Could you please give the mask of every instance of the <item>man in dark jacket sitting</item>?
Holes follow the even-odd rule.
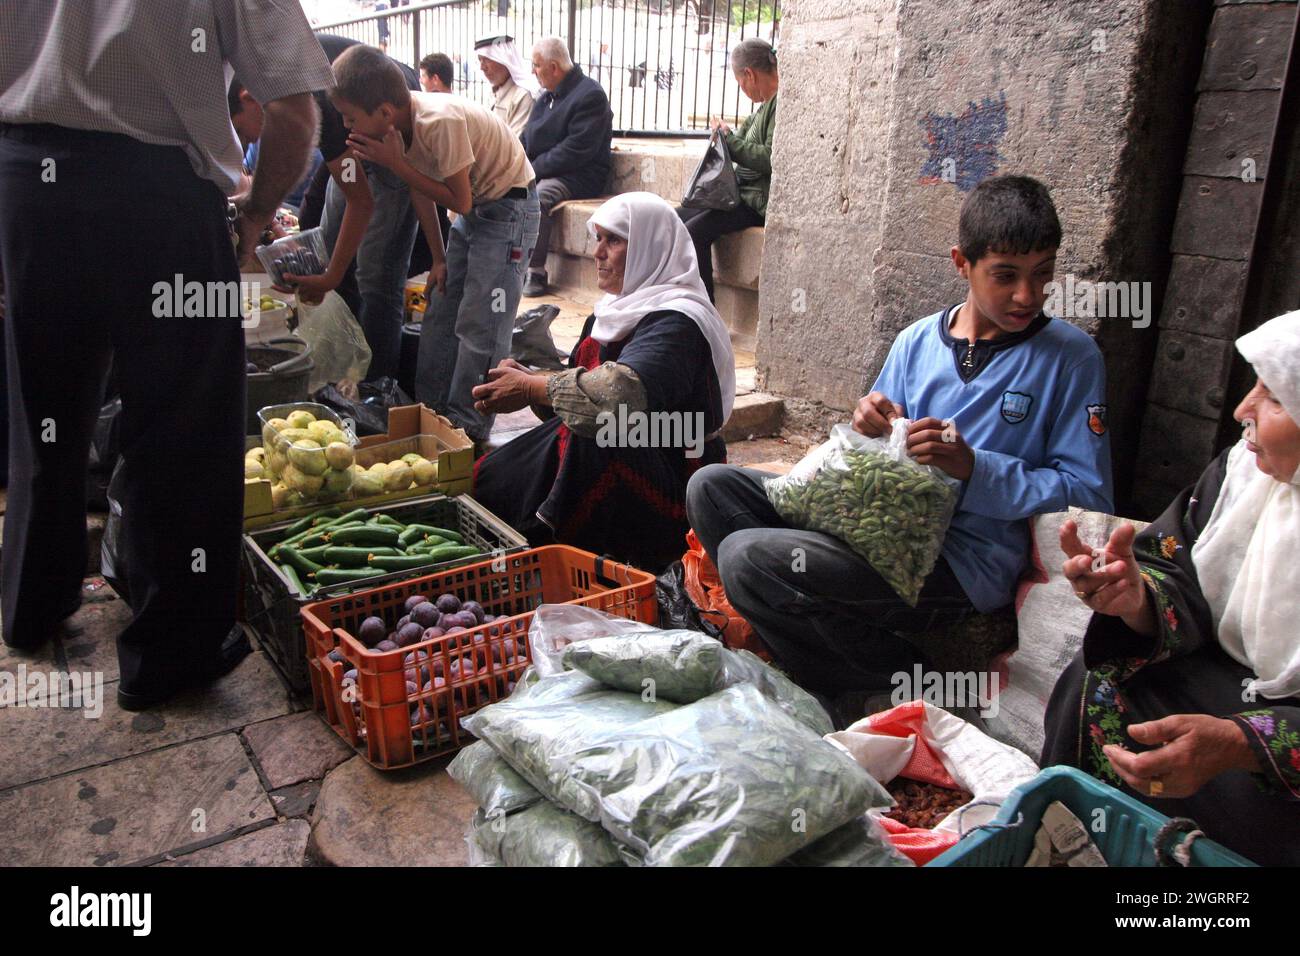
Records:
[[[522,295],[534,298],[545,294],[547,282],[546,268],[552,207],[565,200],[602,196],[611,168],[612,113],[606,93],[596,81],[588,77],[572,61],[563,40],[549,36],[537,42],[532,53],[532,69],[544,91],[534,105],[521,139],[538,179],[537,192],[541,208],[541,225]]]

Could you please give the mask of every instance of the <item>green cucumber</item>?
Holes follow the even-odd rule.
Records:
[[[463,543],[463,535],[458,532],[433,526],[417,523],[407,524],[407,530],[417,529],[425,535],[432,536],[437,536],[460,543]]]
[[[305,557],[301,552],[290,548],[286,548],[281,550],[281,558],[283,562],[292,566],[298,571],[301,576],[306,576],[322,569],[322,565]]]
[[[330,565],[337,565],[347,568],[358,568],[366,565],[372,556],[371,550],[364,547],[329,546],[325,550],[325,562]]]
[[[330,544],[347,547],[358,546],[364,547],[375,546],[396,546],[399,542],[399,533],[393,529],[388,529],[371,526],[365,526],[356,528],[345,528],[330,534]]]
[[[369,563],[372,568],[380,569],[384,572],[397,571],[423,567],[433,563],[427,555],[419,554],[415,555],[387,556],[371,556]]]
[[[305,596],[308,594],[308,590],[304,585],[296,569],[291,565],[286,563],[278,565],[280,570],[290,583],[291,589],[295,591],[300,595]]]
[[[431,563],[438,563],[467,557],[476,556],[482,554],[477,547],[451,544],[437,547],[427,553]]]
[[[324,586],[361,580],[373,577],[383,572],[371,568],[353,569],[324,568],[314,573],[313,578],[319,585]]]

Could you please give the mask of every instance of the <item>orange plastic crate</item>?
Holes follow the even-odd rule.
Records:
[[[578,604],[649,624],[658,623],[654,575],[568,546],[554,545],[533,549],[378,588],[360,591],[308,604],[302,612],[315,709],[349,745],[377,769],[392,769],[412,765],[459,749],[474,739],[459,727],[461,718],[502,698],[531,662],[527,634],[535,610],[543,604]],[[472,600],[500,619],[462,632],[383,652],[368,650],[354,635],[366,617],[380,616],[391,631],[404,612],[405,601],[416,593],[432,598],[454,593],[462,602]],[[344,693],[343,675],[352,668],[357,671],[356,685]],[[452,676],[453,661],[459,669],[472,662],[473,674]],[[442,687],[423,688],[440,671],[445,680]],[[406,671],[416,670],[415,692],[408,687]],[[337,648],[347,663],[328,660],[328,655]],[[512,649],[517,660],[507,662]]]

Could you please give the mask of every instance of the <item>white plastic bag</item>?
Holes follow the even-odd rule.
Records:
[[[765,490],[777,513],[792,526],[826,533],[839,538],[865,559],[908,604],[915,607],[921,590],[939,556],[956,503],[960,483],[937,468],[916,463],[907,453],[906,444],[910,420],[897,418],[889,435],[869,439],[843,423],[832,428],[830,439],[809,454],[786,475],[765,481]]]
[[[308,386],[309,393],[314,393],[320,387],[347,379],[357,381],[364,379],[370,364],[372,353],[361,327],[342,298],[334,291],[327,293],[319,305],[309,305],[297,298],[299,323],[296,335],[311,344],[314,367]]]

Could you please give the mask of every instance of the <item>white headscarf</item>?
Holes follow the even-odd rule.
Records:
[[[475,54],[497,62],[507,68],[514,83],[527,91],[536,99],[540,93],[540,88],[531,70],[524,62],[513,40],[498,38],[489,46],[475,49]]]
[[[1251,688],[1263,697],[1278,698],[1300,695],[1300,626],[1296,621],[1300,579],[1300,470],[1287,481],[1278,480],[1259,470],[1244,438],[1229,454],[1226,477],[1208,523],[1191,552],[1200,585],[1211,610],[1218,638],[1226,653],[1257,674]],[[1276,318],[1237,340],[1237,347],[1293,420],[1300,422],[1300,315],[1300,310]]]
[[[732,410],[735,392],[735,360],[729,332],[709,297],[699,273],[695,250],[689,234],[672,206],[659,196],[645,192],[629,192],[614,197],[603,204],[590,219],[587,228],[594,238],[597,225],[627,240],[622,293],[604,295],[594,306],[596,319],[590,335],[602,345],[624,339],[648,313],[663,310],[679,311],[695,321],[709,344],[721,394],[723,423],[727,422]]]

